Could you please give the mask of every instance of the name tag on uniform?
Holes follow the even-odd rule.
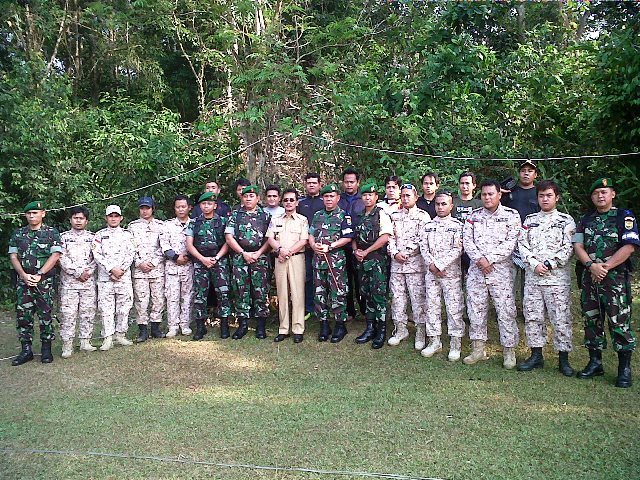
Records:
[[[497,222],[505,223],[509,221],[509,219],[507,218],[497,218],[496,221]]]

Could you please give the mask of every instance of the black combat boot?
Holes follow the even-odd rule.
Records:
[[[328,340],[331,334],[331,329],[330,331],[329,322],[326,320],[322,320],[324,321],[320,321],[320,330],[318,338],[319,343],[320,342],[324,342]]]
[[[589,355],[590,359],[586,367],[581,371],[577,373],[577,378],[583,379],[587,379],[591,378],[595,376],[599,376],[604,375],[602,360],[602,351],[597,349],[589,349]]]
[[[618,354],[619,363],[618,368],[618,374],[615,386],[621,388],[628,388],[632,386],[632,376],[630,363],[631,361],[632,351],[619,351]]]
[[[33,355],[32,346],[31,342],[23,342],[21,351],[12,361],[12,366],[18,366],[23,364],[29,361],[33,360],[34,356]]]
[[[193,337],[192,337],[194,341],[198,341],[202,339],[203,339],[207,332],[204,319],[195,319],[196,327]]]
[[[376,332],[374,326],[374,322],[371,320],[366,320],[366,327],[363,333],[355,339],[355,343],[359,344],[363,344],[368,342],[376,336]]]
[[[162,332],[160,328],[160,322],[151,322],[151,336],[154,338],[165,338],[165,333]]]
[[[263,339],[267,338],[266,329],[266,318],[262,317],[258,317],[260,318],[257,318],[257,324],[256,328],[255,337],[258,339]]]
[[[242,319],[240,320],[239,321],[239,326],[232,336],[233,339],[240,339],[244,337],[248,331],[248,319]]]
[[[139,330],[139,334],[135,341],[138,343],[142,343],[148,340],[148,332],[147,325],[140,324],[139,326],[138,324]]]
[[[220,338],[222,339],[226,339],[230,336],[228,319],[226,318],[220,318]]]
[[[41,350],[41,362],[44,363],[52,363],[53,361],[53,357],[51,349],[51,341],[42,341]]]
[[[536,368],[543,368],[544,364],[544,360],[541,347],[531,347],[531,354],[529,358],[516,367],[518,371],[530,371]]]
[[[559,371],[565,376],[572,377],[575,373],[574,369],[570,366],[568,357],[569,353],[567,352],[559,352]]]
[[[345,324],[345,322],[341,321],[336,321],[334,331],[330,341],[332,343],[339,343],[345,336],[348,333]]]
[[[386,339],[386,320],[382,320],[378,322],[377,328],[376,335],[372,342],[372,349],[379,349],[383,347],[385,343]]]

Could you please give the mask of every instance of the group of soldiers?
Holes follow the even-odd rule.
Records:
[[[612,178],[599,178],[590,189],[595,211],[583,217],[577,226],[572,217],[556,209],[561,194],[554,180],[535,181],[539,170],[533,161],[521,163],[518,182],[500,182],[488,179],[479,184],[480,198],[475,198],[476,176],[471,171],[460,174],[458,195],[440,188],[439,175],[430,171],[421,178],[422,191],[394,175],[385,179],[383,199],[375,183],[361,182],[359,172],[350,168],[343,171],[341,187],[335,183],[322,186],[319,173],[308,173],[304,180],[306,196],[302,199],[294,188],[265,187],[265,206],[261,205],[260,189],[243,178],[235,183],[238,204],[232,208],[218,198],[220,188],[216,181],[207,182],[194,210],[190,198],[179,194],[174,201],[175,218],[164,221],[154,218],[156,206],[152,197],[139,198],[139,218],[122,228],[123,215],[118,204],[105,208],[106,227],[94,234],[86,230],[90,214],[85,207],[70,208],[70,230],[61,234],[43,223],[46,212],[44,201],[32,201],[23,208],[28,225],[15,231],[8,250],[17,275],[17,327],[22,350],[12,363],[17,366],[33,359],[32,344],[34,315],[39,315],[43,363],[52,362],[54,274],[59,263],[62,358],[71,357],[78,322],[81,351],[97,350],[90,342],[97,310],[102,321],[102,352],[118,345],[132,345],[127,337],[130,310],[135,305],[139,344],[153,338],[193,335],[194,341],[204,338],[211,305],[218,320],[221,338],[228,338],[230,316],[238,322],[232,337],[239,340],[248,333],[250,320],[255,320],[255,338],[266,339],[270,283],[275,279],[280,325],[274,341],[279,343],[292,336],[295,343],[303,342],[306,321],[313,315],[319,323],[318,341],[342,342],[349,324],[359,308],[367,327],[354,341],[359,344],[371,343],[373,349],[398,345],[409,337],[409,320],[415,324],[414,348],[428,359],[444,349],[443,324],[446,317],[449,362],[460,360],[465,329],[465,300],[471,351],[462,361],[469,366],[485,360],[490,299],[495,307],[504,367],[527,371],[544,366],[542,350],[547,341],[547,317],[553,327],[553,344],[559,356],[559,371],[568,377],[575,374],[567,358],[573,347],[571,310],[571,259],[575,251],[589,363],[577,376],[585,379],[603,374],[601,351],[607,346],[603,323],[607,316],[611,340],[619,358],[617,387],[631,387],[631,355],[637,342],[631,327],[630,258],[640,241],[634,213],[614,207],[615,187]],[[531,350],[529,358],[517,365],[515,351],[519,341],[516,301],[518,271],[523,277],[523,308],[526,341]],[[387,341],[386,317],[389,290],[394,331]],[[167,334],[161,329],[166,304]]]

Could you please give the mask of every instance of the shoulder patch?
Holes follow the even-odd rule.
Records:
[[[625,230],[632,230],[634,225],[635,218],[632,216],[625,216],[624,221],[624,226]]]
[[[347,224],[347,225],[351,226],[352,224],[352,219],[350,215],[345,215],[345,220]]]

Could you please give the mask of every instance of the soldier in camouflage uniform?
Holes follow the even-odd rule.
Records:
[[[120,207],[116,205],[109,205],[105,210],[107,227],[97,232],[94,238],[92,247],[94,258],[98,266],[98,308],[100,312],[103,325],[102,331],[104,339],[100,351],[107,351],[112,347],[114,338],[117,344],[127,346],[133,344],[126,337],[129,325],[129,315],[133,305],[133,291],[131,273],[131,265],[134,259],[135,251],[134,239],[130,232],[123,229],[120,225],[123,219]]]
[[[230,297],[230,271],[228,251],[228,246],[225,242],[224,230],[226,226],[226,217],[221,217],[215,212],[216,208],[217,195],[212,192],[204,192],[199,199],[199,205],[203,215],[191,220],[185,233],[187,250],[195,260],[193,285],[195,293],[193,309],[193,315],[196,325],[196,329],[193,340],[201,340],[207,332],[205,325],[207,317],[207,300],[211,286],[215,290],[217,311],[216,315],[220,320],[220,338],[225,339],[229,337],[229,329],[228,318],[231,314]]]
[[[164,222],[153,217],[155,202],[151,197],[140,197],[139,204],[140,218],[130,223],[127,230],[133,235],[136,248],[136,254],[134,260],[135,267],[133,271],[134,305],[137,312],[137,322],[139,329],[138,343],[146,341],[149,336],[147,326],[151,321],[151,336],[155,338],[162,338],[166,335],[161,331],[160,326],[164,309],[164,258],[160,243],[160,235],[164,229]],[[149,315],[149,304],[151,311]]]
[[[186,195],[178,195],[174,200],[174,210],[176,217],[164,222],[164,229],[160,236],[160,245],[165,257],[165,292],[167,307],[168,338],[175,337],[180,330],[183,335],[191,335],[192,331],[189,326],[191,319],[191,313],[193,298],[193,278],[194,272],[193,263],[189,257],[186,244],[186,230],[189,224],[189,213],[191,209],[191,202]]]
[[[266,320],[268,316],[269,270],[269,259],[266,253],[269,251],[266,234],[270,221],[270,216],[258,205],[259,197],[259,190],[257,186],[249,185],[242,190],[242,206],[238,209],[233,211],[225,230],[226,242],[235,253],[232,260],[232,271],[237,297],[237,305],[236,310],[239,326],[231,338],[239,339],[246,335],[248,328],[248,320],[252,317],[256,318],[257,324],[255,336],[259,339],[266,339]]]
[[[441,309],[441,297],[444,297],[447,316],[447,328],[450,339],[449,361],[459,361],[461,349],[461,340],[464,334],[462,279],[461,264],[463,223],[451,215],[453,208],[453,197],[449,191],[438,191],[434,199],[436,217],[425,225],[421,233],[420,248],[426,267],[425,281],[428,306],[427,311],[426,333],[429,339],[429,345],[421,351],[421,355],[428,358],[442,350],[441,335],[442,326]]]
[[[42,224],[45,216],[44,201],[29,202],[23,209],[28,225],[16,230],[10,239],[8,251],[11,263],[17,274],[16,291],[17,295],[16,310],[18,336],[22,347],[20,354],[12,362],[13,366],[21,365],[33,359],[32,344],[34,315],[37,314],[40,322],[40,336],[42,344],[41,355],[41,363],[52,363],[51,343],[55,338],[52,316],[53,296],[53,269],[61,254],[62,248],[60,236],[57,230]]]
[[[527,343],[531,349],[531,356],[517,367],[519,371],[527,371],[545,366],[542,350],[547,340],[547,331],[545,319],[545,309],[553,326],[553,341],[555,349],[559,352],[559,370],[566,376],[573,376],[574,372],[569,363],[568,355],[572,348],[572,335],[571,300],[571,276],[569,262],[573,254],[572,238],[577,228],[572,217],[557,210],[556,206],[559,199],[559,192],[557,184],[550,180],[543,180],[536,185],[537,196],[541,211],[527,216],[518,242],[520,254],[525,265],[525,278],[523,308]]]
[[[93,332],[96,311],[97,287],[95,275],[96,269],[96,264],[93,258],[92,249],[94,234],[86,229],[89,218],[89,211],[84,207],[75,207],[70,210],[70,222],[72,229],[61,234],[63,249],[60,261],[61,270],[60,293],[60,312],[62,317],[60,329],[63,343],[62,357],[67,358],[72,355],[76,326],[76,319],[80,317],[80,349],[86,351],[93,351],[97,349],[91,345],[90,339]]]
[[[604,334],[604,319],[607,314],[609,330],[614,349],[618,354],[619,361],[616,387],[627,388],[632,384],[631,369],[630,365],[632,353],[636,346],[636,337],[632,330],[630,271],[630,258],[636,248],[640,243],[636,218],[630,210],[624,210],[613,207],[613,200],[616,194],[613,181],[609,178],[600,178],[591,187],[591,199],[597,210],[583,217],[578,225],[574,239],[574,248],[576,255],[585,268],[579,282],[582,288],[581,304],[585,325],[585,345],[589,350],[590,362],[577,376],[586,379],[603,374],[602,349],[606,348],[606,338]]]
[[[511,257],[521,230],[520,216],[517,211],[500,204],[501,192],[499,183],[495,180],[488,179],[481,184],[481,196],[483,208],[474,210],[465,223],[463,234],[463,247],[469,256],[471,263],[467,280],[467,309],[470,321],[469,335],[473,345],[472,353],[463,359],[464,364],[471,365],[487,358],[485,351],[489,303],[489,297],[493,300],[497,316],[501,343],[503,347],[503,366],[508,369],[516,367],[515,348],[518,344],[519,334],[516,319],[516,310],[513,286],[515,271]]]
[[[356,268],[359,280],[361,298],[365,304],[366,330],[354,340],[357,344],[364,344],[373,339],[372,348],[379,349],[384,345],[386,338],[386,307],[387,301],[389,257],[386,252],[386,246],[393,231],[390,217],[382,207],[378,206],[378,195],[375,184],[367,183],[361,187],[360,191],[365,207],[360,222],[355,229],[355,237],[352,241],[352,248],[356,263]]]
[[[331,343],[339,343],[347,333],[345,323],[347,319],[346,305],[347,287],[346,258],[345,252],[342,247],[350,243],[354,235],[352,220],[338,205],[340,197],[338,186],[334,184],[329,184],[320,191],[325,208],[315,213],[309,229],[309,243],[314,253],[313,263],[315,292],[314,296],[315,306],[315,313],[320,322],[320,331],[318,339],[321,343],[328,340],[331,333],[328,320],[329,310],[335,315],[335,327],[331,339]]]
[[[425,268],[424,261],[420,253],[420,240],[421,232],[425,224],[430,222],[431,218],[427,212],[417,207],[418,194],[414,185],[404,183],[401,187],[401,198],[403,209],[392,214],[393,234],[388,243],[388,252],[391,258],[390,288],[392,295],[391,309],[395,328],[394,334],[388,341],[388,345],[395,346],[408,337],[409,333],[407,327],[408,319],[407,308],[410,303],[416,328],[416,334],[414,346],[417,351],[425,348],[426,305],[425,298]]]

